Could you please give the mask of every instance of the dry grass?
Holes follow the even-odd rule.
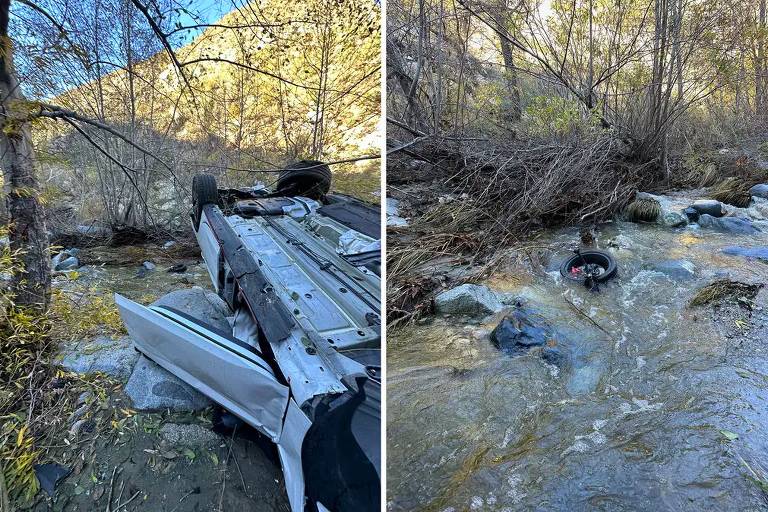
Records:
[[[710,304],[717,304],[730,301],[733,302],[743,302],[750,303],[757,295],[763,284],[750,284],[726,279],[722,279],[705,286],[696,293],[689,303],[690,307],[704,306]]]
[[[651,199],[637,199],[628,205],[624,212],[624,214],[629,221],[634,222],[655,222],[661,212],[661,207],[658,201]]]
[[[748,207],[751,200],[750,188],[756,184],[761,183],[761,179],[754,178],[734,177],[730,177],[717,184],[710,194],[711,198],[726,204],[742,208]]]

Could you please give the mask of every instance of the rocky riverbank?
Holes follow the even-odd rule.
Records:
[[[746,208],[699,202],[707,193],[699,190],[660,196],[638,196],[658,202],[661,212],[652,222],[638,223],[619,219],[600,225],[545,231],[513,248],[501,248],[482,264],[459,258],[434,258],[419,264],[440,284],[429,300],[431,313],[390,330],[388,345],[388,510],[395,511],[646,509],[701,510],[761,510],[765,503],[764,491],[768,424],[763,419],[768,388],[768,289],[768,266],[764,257],[768,242],[768,219],[765,199],[758,197]],[[560,263],[585,240],[615,257],[619,273],[596,293],[559,275]],[[418,223],[404,204],[398,216]]]

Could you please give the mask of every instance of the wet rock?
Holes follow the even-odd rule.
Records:
[[[568,357],[566,353],[560,348],[556,346],[546,346],[542,348],[541,357],[546,363],[554,365],[560,368],[566,366],[568,361]]]
[[[702,228],[710,228],[721,232],[735,234],[753,234],[761,231],[754,226],[750,220],[742,218],[726,217],[717,218],[707,214],[702,214],[698,223]]]
[[[689,222],[697,222],[699,218],[700,214],[698,210],[692,207],[689,207],[682,211],[686,216],[688,218]]]
[[[536,346],[543,346],[553,338],[552,332],[545,320],[541,317],[523,309],[516,309],[510,314],[504,317],[491,333],[490,337],[495,346],[502,350],[511,352]]]
[[[436,308],[439,313],[450,314],[485,315],[501,311],[504,307],[499,298],[492,290],[485,286],[470,284],[465,284],[441,293],[435,299]]]
[[[719,201],[707,199],[703,199],[701,200],[697,200],[692,204],[691,208],[695,209],[700,215],[706,214],[715,217],[722,217],[724,214],[723,205]]]
[[[764,199],[768,199],[768,184],[757,184],[750,188],[749,192],[752,196]]]
[[[131,338],[126,336],[118,339],[101,336],[92,340],[63,344],[59,350],[60,364],[68,370],[80,374],[87,374],[102,372],[114,378],[125,381],[130,376],[139,355],[134,348]]]
[[[142,411],[151,411],[167,409],[180,412],[201,410],[213,404],[209,399],[149,359],[142,355],[135,367],[125,388],[126,393],[132,401],[135,409]]]
[[[219,436],[214,432],[196,424],[182,424],[166,423],[160,429],[159,434],[161,438],[170,444],[175,446],[179,445],[193,447],[209,447],[218,444],[220,440]]]
[[[722,253],[737,256],[741,256],[752,259],[759,259],[768,262],[768,247],[751,247],[729,246],[722,249]]]
[[[695,265],[691,262],[687,260],[668,260],[657,263],[653,266],[653,270],[664,274],[675,279],[689,279],[695,277]]]
[[[187,267],[184,263],[180,263],[174,265],[167,270],[168,273],[183,273],[187,271]]]
[[[151,305],[156,306],[167,306],[186,314],[213,327],[228,333],[233,329],[226,318],[232,314],[227,304],[219,296],[212,292],[207,292],[200,287],[194,287],[188,289],[176,290],[160,298]]]
[[[660,223],[666,227],[678,227],[687,225],[688,221],[687,216],[679,212],[669,212],[663,213],[660,217]]]

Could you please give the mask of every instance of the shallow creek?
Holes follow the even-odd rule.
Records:
[[[613,222],[598,228],[598,247],[612,251],[619,263],[619,275],[597,293],[561,280],[557,267],[578,241],[578,230],[568,229],[546,234],[537,241],[549,247],[551,256],[540,271],[513,267],[497,269],[486,284],[494,290],[522,298],[529,308],[544,317],[557,332],[556,342],[569,357],[569,363],[561,368],[546,363],[535,350],[515,357],[498,351],[487,336],[502,315],[481,319],[440,316],[388,333],[388,511],[397,511],[628,510],[765,510],[767,501],[757,485],[749,477],[751,470],[768,464],[768,336],[766,290],[761,291],[753,317],[740,320],[718,307],[687,308],[687,303],[698,288],[720,277],[768,284],[768,264],[722,253],[723,246],[768,247],[768,227],[756,235],[721,234],[691,226],[680,228]],[[684,259],[696,266],[694,277],[671,277],[654,269],[658,262]]]

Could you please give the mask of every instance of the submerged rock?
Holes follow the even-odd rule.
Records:
[[[653,266],[653,270],[664,274],[675,279],[689,279],[695,277],[695,265],[691,262],[687,260],[668,260],[657,263]]]
[[[763,260],[768,262],[768,247],[751,247],[729,246],[722,249],[721,251],[725,254],[737,256],[742,256],[747,258]]]
[[[134,366],[139,357],[139,353],[134,348],[131,338],[126,336],[118,339],[101,336],[91,340],[65,344],[60,347],[59,354],[62,366],[68,370],[80,374],[89,374],[99,372],[104,373],[114,378],[125,381],[130,376]]]
[[[504,306],[498,296],[491,290],[485,286],[470,284],[465,284],[444,292],[436,296],[435,303],[437,311],[441,313],[453,314],[484,315],[495,313],[502,310]]]
[[[181,412],[197,411],[209,406],[213,403],[206,397],[152,361],[142,355],[135,367],[125,388],[125,392],[131,399],[136,410],[149,411],[168,409]]]
[[[552,332],[545,320],[539,316],[522,309],[516,309],[510,314],[504,317],[491,333],[490,338],[496,347],[506,351],[510,351],[544,345],[553,338]]]
[[[735,234],[753,234],[761,231],[756,228],[749,219],[730,217],[725,217],[717,218],[707,214],[702,214],[698,222],[701,227],[714,229],[721,232]]]

